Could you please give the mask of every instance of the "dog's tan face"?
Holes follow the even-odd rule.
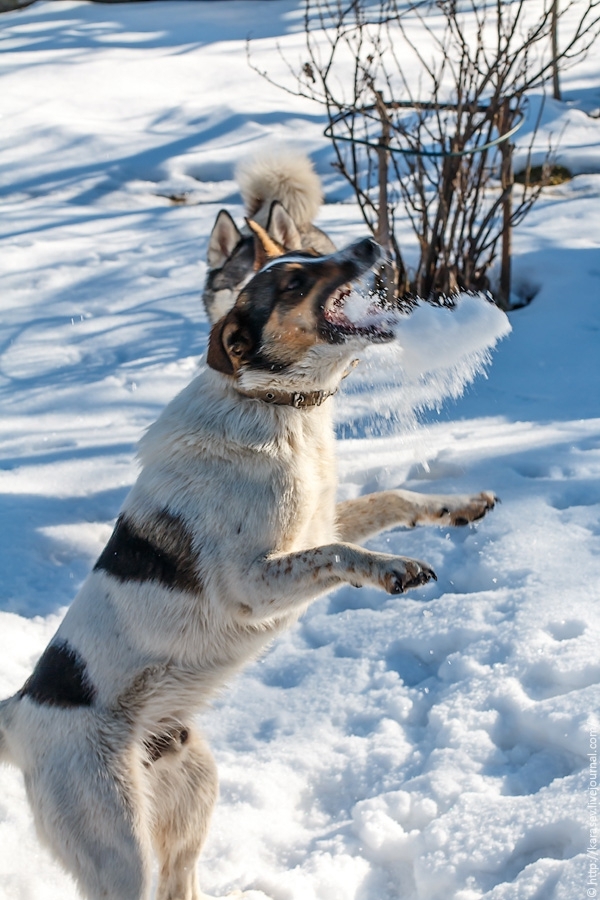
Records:
[[[284,371],[302,361],[313,348],[320,346],[324,348],[361,342],[378,342],[390,340],[394,335],[382,324],[372,320],[367,324],[354,323],[343,313],[344,300],[350,294],[352,284],[371,269],[380,258],[381,250],[372,239],[363,239],[338,252],[325,257],[314,257],[307,253],[277,251],[272,244],[264,243],[260,269],[241,292],[234,307],[212,330],[209,345],[208,364],[225,374],[236,375],[240,369],[277,373]],[[258,240],[263,239],[259,229]]]

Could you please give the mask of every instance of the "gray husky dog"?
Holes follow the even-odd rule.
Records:
[[[289,151],[281,151],[271,155],[259,154],[237,167],[236,176],[244,203],[246,216],[262,227],[281,251],[303,250],[317,256],[334,252],[335,246],[327,235],[313,224],[323,200],[321,184],[307,155]],[[248,225],[239,228],[227,210],[223,209],[218,214],[210,236],[207,254],[208,272],[203,294],[203,301],[209,321],[212,325],[231,309],[241,289],[259,267],[257,256],[260,250]]]

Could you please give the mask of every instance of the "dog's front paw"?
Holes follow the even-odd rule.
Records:
[[[382,574],[381,585],[388,594],[401,594],[412,588],[420,587],[432,580],[437,581],[437,576],[435,572],[428,564],[414,559],[399,557],[393,557]]]
[[[465,526],[480,519],[498,503],[500,499],[493,493],[486,490],[474,495],[459,495],[446,497],[442,506],[438,513],[438,518],[441,524],[449,524],[455,526]]]

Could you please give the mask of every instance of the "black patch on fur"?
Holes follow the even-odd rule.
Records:
[[[147,756],[147,764],[154,763],[166,754],[176,752],[186,743],[189,737],[189,731],[185,726],[179,725],[174,725],[158,734],[146,738],[144,742],[144,746]]]
[[[164,587],[197,592],[203,587],[195,569],[195,557],[192,546],[192,536],[181,520],[165,511],[145,520],[142,524],[134,523],[123,515],[119,517],[112,535],[94,567],[95,570],[103,570],[123,582],[132,581],[138,582],[155,581]]]
[[[30,677],[20,691],[19,696],[28,697],[38,703],[65,708],[69,708],[92,705],[95,697],[95,690],[88,678],[85,663],[74,649],[66,642],[59,644],[51,644],[47,647]]]

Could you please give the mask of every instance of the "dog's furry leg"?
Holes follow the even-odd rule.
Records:
[[[206,835],[217,793],[217,776],[216,767],[208,748],[196,732],[187,726],[180,731],[176,745],[148,765],[147,774],[152,816],[153,841],[159,862],[159,877],[156,900],[201,900],[205,896],[198,889],[196,866],[198,857]]]
[[[369,584],[393,594],[398,594],[436,578],[435,573],[426,563],[403,557],[373,552],[348,543],[337,543],[270,557],[256,562],[231,588],[229,597],[236,598],[239,618],[248,623],[257,623],[300,612],[306,605],[328,590],[343,583],[361,586]]]
[[[414,527],[418,525],[466,525],[484,516],[498,501],[493,493],[486,491],[473,495],[429,495],[398,489],[371,494],[337,504],[336,511],[338,533],[342,541],[360,542],[381,531],[396,526]]]
[[[72,874],[86,900],[147,900],[150,880],[151,864],[150,836],[143,826],[143,799],[137,789],[134,776],[128,774],[129,763],[125,749],[122,754],[102,749],[102,737],[92,729],[68,729],[63,726],[62,730],[57,729],[51,738],[40,729],[31,731],[45,748],[34,769],[24,772],[25,786],[34,814],[38,834]]]

